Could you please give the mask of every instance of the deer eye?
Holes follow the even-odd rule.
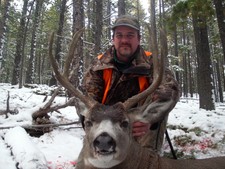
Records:
[[[85,127],[92,127],[93,125],[91,121],[86,121],[85,123]]]
[[[129,124],[129,122],[128,121],[124,121],[121,123],[121,127],[124,128],[128,128]]]

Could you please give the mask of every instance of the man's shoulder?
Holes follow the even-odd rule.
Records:
[[[144,50],[145,55],[148,57],[150,57],[152,54],[152,52]]]
[[[142,56],[147,56],[148,57],[152,56],[152,52],[149,52],[151,51],[144,49],[141,45],[140,48],[140,52]]]
[[[97,57],[98,60],[100,60],[104,61],[110,59],[114,58],[113,57],[113,53],[112,55],[113,51],[113,48],[111,47],[104,52],[105,53],[100,53]]]
[[[137,59],[139,59],[143,61],[144,62],[149,62],[150,59],[151,61],[152,56],[152,52],[148,51],[150,50],[145,50],[141,45],[140,47],[139,54]]]
[[[99,54],[97,57],[98,60],[100,60],[103,56],[105,54],[101,53],[103,54]]]
[[[92,66],[91,66],[94,71],[101,70],[114,67],[113,62],[113,56],[111,54],[111,50],[109,49],[104,53],[100,54],[95,57],[92,63]]]
[[[145,50],[141,47],[140,50],[140,52],[137,58],[136,57],[137,64],[139,64],[146,63],[151,65],[152,61],[152,52]]]

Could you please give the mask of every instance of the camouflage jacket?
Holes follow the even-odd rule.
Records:
[[[114,47],[109,48],[103,55],[99,55],[94,62],[86,74],[84,80],[84,89],[86,92],[86,94],[90,96],[99,102],[101,102],[104,94],[105,89],[105,85],[103,77],[103,70],[108,69],[112,69],[112,76],[110,85],[109,89],[105,103],[110,105],[120,101],[122,102],[134,95],[139,93],[140,89],[138,79],[138,77],[143,76],[148,78],[150,85],[153,77],[153,69],[152,58],[150,52],[144,51],[141,47],[137,50],[135,59],[133,59],[128,68],[123,68],[122,70],[118,70],[118,65],[116,65],[114,57]],[[164,78],[162,83],[155,92],[151,96],[153,100],[164,101],[172,98],[176,103],[179,98],[179,89],[178,84],[174,77],[172,73],[169,69],[166,68]],[[151,56],[146,56],[146,54],[150,55]]]

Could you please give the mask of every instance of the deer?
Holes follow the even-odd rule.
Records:
[[[214,157],[206,159],[194,159],[196,160],[184,159],[178,160],[162,157],[154,151],[143,147],[134,140],[132,134],[132,122],[136,119],[144,121],[142,122],[148,121],[155,122],[160,120],[162,115],[149,112],[149,107],[133,108],[134,105],[152,93],[161,83],[163,76],[163,64],[165,56],[165,52],[161,51],[162,55],[160,59],[155,55],[153,56],[154,74],[154,79],[151,85],[144,91],[128,99],[124,102],[119,102],[113,105],[104,105],[85,95],[76,88],[73,85],[69,80],[69,70],[71,61],[78,41],[83,31],[83,28],[75,33],[71,42],[67,58],[65,62],[63,74],[59,71],[59,67],[52,53],[52,48],[54,36],[54,33],[52,33],[49,44],[49,56],[55,76],[59,83],[73,95],[77,100],[86,106],[81,113],[85,116],[84,123],[85,137],[84,135],[83,145],[77,161],[76,169],[156,169],[225,169],[225,157]],[[158,105],[162,109],[166,108],[162,105]],[[140,110],[144,112],[142,114],[138,113]],[[150,105],[150,107],[154,107],[155,105]],[[157,53],[157,48],[154,52]]]

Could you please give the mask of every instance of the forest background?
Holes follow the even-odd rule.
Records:
[[[166,65],[173,70],[182,90],[183,97],[193,97],[198,96],[200,108],[211,110],[215,110],[215,102],[224,102],[223,94],[225,86],[224,76],[225,44],[225,0],[149,0],[143,5],[140,0],[69,0],[25,0],[21,1],[9,0],[0,0],[0,83],[10,83],[13,85],[19,84],[19,89],[28,84],[40,84],[57,85],[57,82],[52,72],[48,57],[48,43],[51,32],[56,32],[54,49],[55,57],[62,68],[66,54],[73,35],[76,31],[85,27],[85,31],[80,39],[75,52],[73,62],[71,63],[73,70],[73,82],[78,88],[82,83],[83,73],[87,70],[92,60],[110,46],[112,37],[111,26],[117,17],[123,14],[129,14],[137,17],[141,24],[141,33],[142,39],[141,44],[145,50],[152,50],[151,37],[156,36],[159,42],[159,28],[163,27],[167,36],[167,52]]]

